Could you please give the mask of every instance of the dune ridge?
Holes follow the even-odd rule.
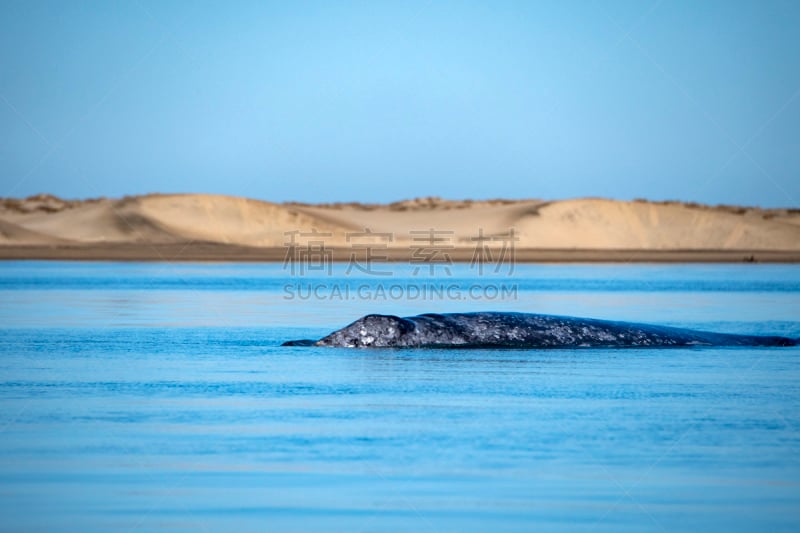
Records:
[[[337,203],[331,204],[277,203],[239,197],[204,194],[153,194],[116,199],[64,200],[47,194],[21,199],[0,199],[0,256],[4,248],[26,246],[71,246],[92,247],[132,245],[175,245],[197,243],[258,248],[284,248],[292,241],[301,246],[312,241],[339,249],[362,245],[380,245],[390,249],[428,246],[458,250],[507,245],[512,238],[517,249],[544,250],[635,250],[667,252],[671,250],[766,251],[800,251],[800,209],[767,209],[733,206],[710,206],[679,202],[621,201],[598,198],[582,198],[558,201],[512,200],[457,201],[428,197],[383,204]]]

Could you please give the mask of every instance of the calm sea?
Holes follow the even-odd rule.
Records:
[[[396,265],[387,277],[341,266],[290,274],[282,265],[0,262],[0,528],[5,531],[411,531],[797,531],[800,527],[800,349],[727,348],[521,351],[363,350],[278,347],[282,340],[319,337],[369,312],[403,314],[474,310],[514,310],[648,322],[732,332],[800,336],[800,267],[759,265],[517,265],[513,272],[479,273],[465,265],[414,274],[408,265]]]

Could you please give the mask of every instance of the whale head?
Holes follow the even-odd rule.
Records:
[[[316,346],[359,347],[387,347],[403,345],[402,337],[414,331],[415,326],[412,321],[392,315],[384,315],[372,314],[364,317],[318,341]]]

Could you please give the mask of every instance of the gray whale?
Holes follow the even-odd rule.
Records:
[[[785,337],[726,334],[654,325],[571,317],[512,312],[476,312],[470,313],[426,314],[408,317],[374,314],[367,315],[317,341],[308,340],[288,341],[285,346],[380,347],[480,348],[485,347],[529,348],[612,347],[735,346],[797,346],[798,340]]]

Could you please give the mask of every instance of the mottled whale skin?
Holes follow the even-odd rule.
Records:
[[[797,346],[798,340],[785,337],[726,334],[653,325],[572,317],[510,312],[476,312],[470,313],[426,314],[408,317],[374,314],[367,315],[317,341],[305,340],[285,342],[283,346],[321,346],[370,348],[393,347],[468,348],[495,347],[519,348],[628,347],[729,346]]]

